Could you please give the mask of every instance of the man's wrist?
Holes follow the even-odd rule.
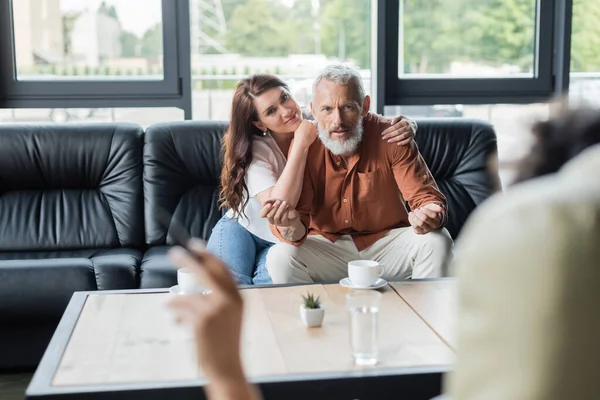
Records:
[[[283,238],[289,241],[294,241],[294,235],[297,229],[293,226],[277,226],[278,231],[279,231]]]

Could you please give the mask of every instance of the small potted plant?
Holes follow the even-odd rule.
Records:
[[[302,322],[308,327],[317,327],[321,326],[324,316],[324,309],[321,307],[320,298],[316,296],[316,299],[312,293],[308,292],[307,294],[302,296],[303,302],[300,306],[300,314]]]

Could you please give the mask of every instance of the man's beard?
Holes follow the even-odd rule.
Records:
[[[361,117],[356,125],[350,130],[351,136],[345,139],[337,139],[331,138],[330,133],[326,130],[319,126],[318,130],[320,139],[326,148],[327,148],[334,154],[339,156],[353,154],[357,149],[362,140],[363,134],[363,119]]]

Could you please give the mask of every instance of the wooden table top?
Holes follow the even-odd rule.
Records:
[[[447,345],[454,349],[456,344],[456,326],[458,306],[457,299],[457,282],[453,279],[442,279],[444,280],[418,281],[408,281],[389,284],[429,326]]]
[[[99,385],[138,382],[160,382],[196,379],[203,376],[196,363],[193,337],[188,327],[175,325],[173,314],[166,306],[172,295],[168,293],[107,294],[89,293],[52,381],[52,386]],[[249,377],[259,381],[263,378],[291,374],[315,374],[333,372],[352,372],[362,369],[353,365],[350,355],[348,324],[348,316],[345,306],[345,294],[349,291],[337,284],[245,289],[241,291],[246,304],[242,340],[242,350],[245,369]],[[393,284],[382,289],[379,326],[380,363],[371,369],[385,369],[403,367],[451,365],[454,359],[454,353],[448,344],[452,342],[453,314],[447,313],[448,303],[453,303],[453,280],[443,280]],[[299,315],[300,296],[309,290],[320,297],[326,310],[322,328],[307,328],[302,325]]]

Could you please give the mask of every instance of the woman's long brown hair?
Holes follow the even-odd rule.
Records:
[[[276,76],[267,74],[257,74],[241,80],[237,85],[233,96],[231,118],[229,127],[223,138],[223,167],[221,175],[221,189],[219,201],[220,206],[232,209],[235,217],[244,214],[243,210],[249,199],[247,186],[245,180],[247,170],[252,160],[252,145],[253,137],[264,135],[252,122],[258,120],[258,113],[253,103],[253,99],[268,90],[277,87],[285,88],[289,92],[288,85]]]

